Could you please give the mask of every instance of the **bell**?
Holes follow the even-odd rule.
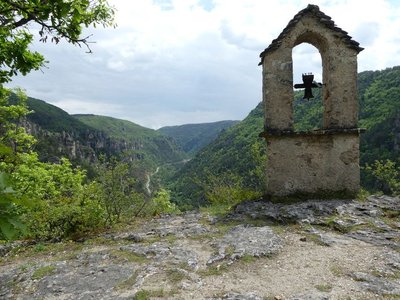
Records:
[[[310,88],[305,88],[304,90],[304,94],[303,99],[305,99],[309,100],[310,98],[314,98],[313,94],[312,93],[312,89]]]
[[[294,88],[304,88],[304,94],[303,99],[305,99],[309,100],[310,98],[314,98],[313,94],[312,93],[312,88],[319,88],[323,85],[322,84],[314,82],[313,79],[314,79],[314,75],[311,73],[307,73],[309,74],[302,74],[302,76],[303,84],[296,84],[295,83]]]

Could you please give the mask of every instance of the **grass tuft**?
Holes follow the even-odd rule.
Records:
[[[180,282],[186,278],[187,278],[187,276],[183,270],[175,269],[167,269],[166,272],[167,277],[170,282],[174,284]]]
[[[228,266],[225,264],[220,264],[222,265],[210,266],[205,269],[201,270],[200,269],[197,273],[201,276],[219,276],[221,275],[228,270]]]
[[[56,269],[56,267],[52,265],[48,265],[48,266],[39,267],[39,268],[35,270],[31,277],[32,280],[38,280],[50,275],[54,273]]]
[[[138,273],[136,270],[130,277],[124,280],[118,284],[115,288],[118,290],[125,290],[130,289],[136,282],[138,277]]]
[[[319,285],[315,285],[315,287],[318,291],[322,292],[326,292],[328,293],[332,291],[333,287],[331,284],[317,284]]]

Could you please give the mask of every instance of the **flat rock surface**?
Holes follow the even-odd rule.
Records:
[[[120,231],[107,233],[80,242],[44,243],[31,244],[22,242],[4,245],[0,249],[0,299],[229,299],[233,300],[286,299],[398,299],[400,295],[400,199],[384,196],[372,196],[364,201],[337,200],[325,201],[312,200],[301,203],[286,205],[262,201],[245,202],[237,206],[232,213],[224,217],[215,218],[202,213],[188,213],[177,216],[166,216],[136,223]]]

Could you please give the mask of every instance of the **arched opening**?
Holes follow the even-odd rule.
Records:
[[[294,89],[293,111],[294,129],[296,131],[306,131],[320,129],[323,127],[323,123],[324,107],[322,98],[322,88],[313,88],[312,91],[314,98],[307,99],[303,99],[304,93],[304,89]],[[323,83],[323,71],[321,54],[317,48],[306,42],[302,42],[292,49],[293,69],[293,84],[303,84],[302,74],[307,73],[312,73],[314,76],[314,81],[318,83]]]

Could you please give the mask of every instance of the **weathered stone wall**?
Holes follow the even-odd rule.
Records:
[[[292,49],[297,45],[303,43],[310,43],[318,49],[321,55],[323,66],[323,92],[324,114],[323,124],[324,128],[357,128],[358,113],[357,88],[357,50],[345,47],[341,44],[341,36],[331,34],[331,29],[319,26],[319,20],[312,16],[304,16],[291,32],[282,38],[279,49],[267,52],[263,60],[263,89],[265,102],[266,127],[277,129],[293,129],[293,82]]]
[[[306,195],[318,197],[344,197],[356,194],[360,185],[359,156],[359,132],[357,128],[358,114],[357,75],[357,54],[363,49],[344,31],[336,26],[330,17],[320,12],[318,6],[311,5],[297,14],[279,36],[261,54],[261,63],[263,67],[263,98],[265,113],[265,126],[263,134],[267,141],[268,164],[267,169],[267,195],[280,197]],[[308,43],[316,47],[321,54],[323,73],[322,99],[324,107],[323,126],[321,130],[302,133],[294,133],[293,114],[293,74],[292,49],[302,43]],[[305,74],[311,70],[304,70]]]
[[[264,102],[265,124],[265,129],[292,130],[293,128],[293,109],[292,105],[294,96],[293,89],[293,76],[292,53],[292,49],[288,48],[273,52],[268,55],[268,59],[264,59],[263,70],[263,92]]]
[[[279,136],[273,135],[267,137],[268,160],[267,177],[267,181],[268,185],[267,194],[271,196],[293,196],[300,197],[306,194],[329,198],[329,196],[350,196],[354,195],[358,192],[360,175],[359,170],[359,136],[357,132],[324,134],[321,132],[317,133],[289,134]]]

